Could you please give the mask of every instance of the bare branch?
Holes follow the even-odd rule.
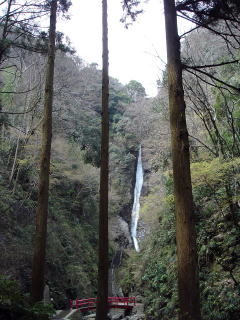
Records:
[[[214,156],[217,156],[217,153],[212,149],[200,140],[197,138],[189,134],[189,138],[190,137],[195,140],[202,144],[202,146],[203,146],[209,150]]]
[[[197,76],[196,73],[189,71],[192,70],[193,70],[205,75],[206,76],[210,78],[210,79],[220,83],[227,87],[228,88],[220,87],[220,88],[226,89],[229,88],[240,93],[240,88],[233,86],[224,81],[221,80],[206,72],[196,68],[192,67],[187,67],[186,65],[185,70],[186,70],[193,74]],[[219,87],[220,86],[217,86],[208,82],[203,79],[199,77],[200,79],[213,86]]]
[[[216,64],[206,65],[204,65],[190,66],[183,64],[182,63],[183,68],[188,68],[196,70],[197,69],[209,68],[222,66],[235,63],[238,63],[240,61],[239,59],[237,60],[229,61]]]
[[[188,34],[200,28],[199,24],[198,26],[195,27],[186,32],[179,36],[181,40],[183,38]],[[180,17],[184,19],[186,19],[182,17],[182,16],[178,16]]]
[[[12,91],[2,91],[1,90],[0,95],[3,94],[21,94],[28,93],[34,90],[39,86],[37,84],[36,86],[30,89],[29,90],[16,92]]]

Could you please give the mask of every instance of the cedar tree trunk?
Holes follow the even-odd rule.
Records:
[[[199,285],[197,259],[196,237],[193,204],[192,187],[191,182],[189,144],[187,127],[186,123],[184,94],[182,80],[182,67],[180,55],[180,40],[178,35],[175,2],[174,0],[164,0],[166,36],[168,63],[168,80],[169,100],[170,116],[171,138],[173,170],[176,222],[177,256],[178,264],[178,283],[179,305],[180,309],[179,314],[179,320],[200,320],[200,310]]]
[[[42,147],[40,161],[40,171],[39,182],[38,201],[36,215],[36,230],[33,254],[32,275],[32,284],[31,297],[33,302],[41,301],[43,297],[44,283],[45,256],[46,248],[47,223],[48,209],[49,178],[52,131],[52,114],[53,92],[54,67],[55,53],[56,24],[57,0],[52,0],[51,4],[49,38],[48,57],[46,75],[45,85],[44,108],[42,135]]]
[[[100,179],[100,195],[99,218],[99,251],[98,274],[98,292],[97,303],[96,320],[106,320],[108,311],[108,190],[109,168],[109,117],[108,113],[109,95],[109,85],[108,62],[108,34],[107,11],[107,0],[102,0],[102,33],[103,50],[102,57],[103,61],[102,74],[102,125],[101,148],[101,156]]]

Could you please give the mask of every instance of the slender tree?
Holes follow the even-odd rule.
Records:
[[[180,40],[178,35],[175,2],[174,0],[164,0],[166,35],[168,66],[168,81],[169,99],[170,117],[171,137],[172,153],[175,201],[176,221],[177,256],[178,262],[178,281],[179,303],[180,308],[179,315],[179,320],[198,320],[201,318],[200,313],[199,283],[198,274],[196,240],[191,179],[190,170],[190,165],[189,142],[186,122],[184,94],[182,79],[182,67],[180,55]]]
[[[106,320],[108,311],[108,190],[109,168],[109,116],[108,112],[109,96],[108,52],[108,33],[107,10],[107,0],[102,0],[102,36],[103,48],[102,59],[103,63],[102,72],[102,124],[101,147],[100,183],[100,195],[99,218],[99,251],[98,274],[98,292],[97,305],[96,320]]]
[[[32,287],[31,294],[32,302],[41,301],[43,296],[44,282],[44,270],[45,262],[46,242],[48,207],[49,179],[52,130],[52,114],[53,92],[54,67],[55,53],[56,24],[57,8],[58,0],[51,0],[50,18],[49,41],[47,68],[45,86],[44,109],[44,113],[42,133],[42,148],[40,162],[39,190],[38,195],[38,200],[36,216],[36,229],[32,269]]]

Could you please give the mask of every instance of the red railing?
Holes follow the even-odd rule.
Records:
[[[136,305],[136,298],[134,297],[110,297],[108,298],[109,308],[116,308],[129,309]],[[70,306],[71,310],[73,308],[80,309],[84,311],[87,311],[96,308],[97,300],[96,298],[90,298],[86,299],[82,299],[70,300]]]

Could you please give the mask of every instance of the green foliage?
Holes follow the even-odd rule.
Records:
[[[54,135],[52,150],[50,181],[48,229],[46,267],[46,279],[49,284],[51,297],[58,308],[68,307],[68,299],[82,298],[90,296],[96,296],[97,278],[98,215],[99,187],[100,145],[101,121],[101,71],[94,65],[87,66],[82,64],[81,59],[60,54],[56,56],[56,88],[60,86],[62,91],[55,102],[55,108],[53,125]],[[3,252],[0,272],[7,274],[16,279],[20,279],[21,287],[21,292],[29,292],[31,281],[31,269],[32,239],[34,231],[38,178],[38,161],[40,132],[38,127],[34,129],[29,139],[24,133],[29,123],[33,121],[33,128],[40,119],[39,109],[37,108],[24,116],[9,116],[20,129],[21,134],[18,156],[12,186],[8,185],[16,147],[16,138],[20,133],[5,127],[5,132],[2,136],[0,153],[1,157],[0,182],[1,237],[0,248]],[[134,175],[135,151],[131,138],[124,136],[125,132],[118,125],[122,120],[126,104],[130,103],[130,98],[125,89],[116,79],[110,79],[110,119],[111,153],[112,162],[111,175],[112,183],[111,214],[115,215],[124,209],[124,213],[131,200],[132,179]],[[11,96],[5,96],[3,100],[10,99],[7,104],[13,103],[13,108],[25,106],[26,101],[32,101],[35,92],[30,95],[18,95],[11,100]],[[23,74],[21,85],[29,82],[28,75]],[[42,46],[46,44],[46,34],[42,34]],[[36,58],[29,54],[29,61]],[[41,306],[35,306],[34,313]],[[16,87],[20,84],[16,78]],[[5,79],[6,84],[12,82]],[[27,67],[29,62],[25,61]]]
[[[236,173],[238,173],[238,169],[240,164],[240,158],[235,158],[231,160],[227,160],[216,158],[210,161],[204,161],[193,163],[191,167],[192,171],[192,180],[194,187],[198,188],[204,185],[219,186],[220,184],[224,184],[224,181],[230,181],[236,177]]]
[[[234,195],[235,182],[238,176],[239,158],[226,161],[219,159],[213,159],[212,161],[196,163],[192,167],[194,191],[195,199],[199,209],[197,226],[198,234],[200,277],[201,282],[203,319],[237,319],[239,311],[240,250],[239,233],[239,228],[238,226],[240,218],[239,211],[237,204],[239,197]]]
[[[84,160],[88,163],[99,166],[100,164],[99,151],[100,153],[100,118],[98,117],[94,117],[90,115],[86,115],[82,114],[82,121],[88,123],[88,126],[83,126],[80,122],[76,121],[76,125],[72,131],[70,139],[70,142],[74,142],[80,145],[82,150],[84,151],[83,154]]]
[[[17,282],[6,277],[0,274],[0,308],[1,312],[0,319],[8,319],[13,320],[17,319],[22,320],[48,320],[55,312],[53,306],[49,304],[44,304],[41,302],[37,303],[32,306],[29,302],[29,297],[25,296],[21,293]]]
[[[144,265],[142,279],[143,292],[145,299],[145,306],[147,315],[149,319],[176,319],[177,309],[176,273],[176,263],[175,240],[175,222],[174,213],[171,202],[166,201],[159,214],[159,225],[152,236],[150,242],[146,244],[143,253],[142,260]]]
[[[46,265],[46,278],[49,282],[50,291],[56,305],[63,308],[68,305],[68,299],[87,296],[94,296],[96,292],[97,261],[96,257],[98,213],[98,188],[99,170],[83,162],[76,151],[76,145],[74,147],[75,152],[68,158],[67,162],[61,161],[55,155],[55,160],[52,164],[52,176],[50,190],[49,209],[48,242]],[[14,278],[19,278],[21,282],[21,290],[28,292],[30,283],[32,240],[34,229],[36,201],[36,189],[30,187],[37,172],[25,164],[25,158],[21,161],[23,177],[28,177],[28,182],[19,176],[18,186],[14,195],[8,188],[8,181],[3,175],[0,184],[1,229],[1,237],[0,248],[4,249],[2,257],[1,272],[10,274]],[[41,305],[31,312],[41,312]],[[74,166],[76,157],[79,164]],[[68,145],[69,150],[72,147]]]
[[[228,319],[230,320],[239,318],[239,305],[240,299],[238,290],[236,290],[235,286],[231,278],[229,278],[227,274],[219,270],[217,271],[213,271],[209,274],[205,274],[204,281],[201,286],[202,296],[202,309],[203,319],[216,320]]]
[[[53,305],[49,304],[45,304],[41,302],[39,302],[28,308],[29,312],[29,314],[26,318],[26,320],[32,320],[37,319],[42,320],[46,319],[51,319],[55,312]]]
[[[18,287],[15,281],[12,280],[7,278],[2,275],[0,275],[0,304],[12,304],[13,302],[18,303],[20,302],[22,298]]]
[[[18,73],[15,76],[15,70],[12,68],[10,68],[9,72],[2,72],[3,81],[4,85],[2,89],[1,87],[1,104],[4,106],[5,112],[7,108],[11,110],[13,99],[14,98],[12,92],[14,92],[16,88],[16,84],[15,82],[16,76]]]
[[[177,303],[176,278],[176,258],[174,250],[171,246],[165,246],[163,249],[162,245],[164,245],[163,241],[155,238],[155,243],[149,252],[145,252],[148,256],[149,261],[145,263],[145,270],[144,274],[142,278],[142,283],[144,287],[145,304],[146,312],[150,320],[151,319],[176,319]],[[150,255],[155,258],[150,259]]]
[[[126,89],[128,94],[133,102],[135,102],[142,98],[144,98],[146,95],[145,89],[142,84],[135,80],[131,80],[126,86]]]
[[[191,167],[197,227],[199,261],[201,294],[202,316],[203,320],[237,320],[239,316],[240,282],[240,252],[239,229],[240,216],[238,203],[239,199],[236,189],[239,172],[239,157],[227,160],[217,158],[210,160],[193,163]],[[176,257],[174,203],[172,174],[170,170],[163,175],[165,194],[164,199],[159,200],[159,206],[157,206],[158,188],[151,189],[150,194],[143,200],[142,215],[152,214],[153,210],[158,210],[159,224],[153,228],[151,237],[145,244],[140,256],[136,257],[134,263],[139,266],[139,275],[131,281],[137,285],[136,290],[144,296],[145,310],[148,319],[177,319],[178,303],[177,298]],[[127,287],[132,287],[130,282]]]

